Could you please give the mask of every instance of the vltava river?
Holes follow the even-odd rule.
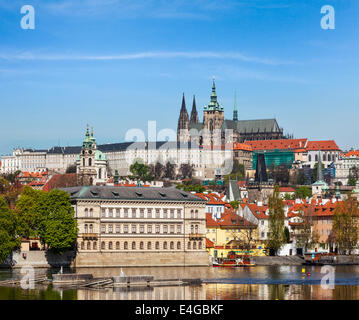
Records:
[[[96,289],[82,289],[66,290],[50,285],[38,285],[33,289],[26,290],[12,287],[0,287],[0,299],[49,300],[132,300],[224,300],[228,299],[235,300],[325,300],[359,300],[359,266],[340,266],[334,267],[333,272],[334,287],[330,288],[320,285],[324,275],[320,266],[257,266],[246,268],[182,267],[136,268],[123,268],[122,271],[127,275],[152,275],[157,279],[194,278],[201,278],[206,283],[195,286],[174,286],[147,288],[118,288]],[[81,268],[75,271],[78,273],[92,273],[94,277],[102,277],[120,275],[121,269],[117,268]],[[0,280],[20,277],[20,270],[12,270],[0,269]],[[46,273],[50,278],[52,273],[56,273],[59,269],[36,269],[36,275]],[[76,270],[63,270],[68,273]]]

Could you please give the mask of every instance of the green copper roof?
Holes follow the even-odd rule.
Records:
[[[102,152],[100,150],[96,150],[95,153],[95,161],[98,160],[107,160],[106,155]]]
[[[219,105],[218,101],[217,100],[216,90],[214,78],[213,80],[212,91],[210,99],[210,101],[209,105],[204,107],[205,110],[216,111],[214,110],[223,111],[223,107]]]

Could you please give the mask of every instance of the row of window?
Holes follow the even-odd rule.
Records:
[[[109,241],[110,242],[101,241],[101,250],[129,250],[131,247],[131,250],[146,250],[144,249],[151,250],[153,249],[158,250],[162,249],[165,250],[181,250],[181,242],[178,240],[176,244],[174,241],[168,242],[166,241],[162,242],[156,241],[153,248],[153,243],[149,241],[146,243],[142,241],[138,243],[134,241],[130,243],[126,241],[122,243],[119,241],[115,242]],[[97,250],[97,241],[88,241],[86,243],[81,241],[81,250]],[[189,250],[194,249],[192,250],[202,249],[202,241],[189,241],[187,244],[187,249]]]
[[[158,234],[162,232],[163,234],[172,233],[182,233],[182,224],[177,224],[175,229],[175,225],[161,225],[155,225],[153,230],[152,224],[146,225],[139,225],[133,224],[129,225],[125,224],[123,225],[117,224],[115,225],[111,224],[107,225],[102,223],[101,228],[101,233],[129,233],[130,229],[132,233],[153,233],[153,231]],[[84,224],[84,233],[93,233],[94,229],[93,224]],[[191,224],[191,233],[199,233],[199,225],[195,225]]]
[[[323,154],[322,156],[322,160],[325,161],[334,161],[337,156],[338,155],[332,154],[334,155],[328,154],[329,155]],[[311,162],[312,160],[312,159],[311,155],[308,155],[308,161]],[[314,156],[316,163],[318,160],[318,156],[316,153],[315,158]]]
[[[130,218],[138,216],[137,213],[139,213],[139,218],[145,218],[145,208],[122,208],[122,216],[125,218]],[[108,217],[109,218],[121,218],[121,208],[115,209],[111,208],[105,209],[107,208],[102,208],[101,213],[101,217],[104,218]],[[182,211],[181,209],[174,210],[176,209],[163,209],[163,217],[173,219],[180,219]],[[161,209],[157,208],[155,209],[147,208],[147,218],[161,218]],[[93,217],[93,208],[84,208],[84,217]],[[196,219],[198,218],[198,210],[191,210],[191,218]]]

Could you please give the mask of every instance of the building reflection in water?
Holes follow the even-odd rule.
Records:
[[[77,294],[78,300],[206,300],[205,286],[167,286],[165,287],[148,287],[112,288],[96,290],[83,289],[79,289]]]

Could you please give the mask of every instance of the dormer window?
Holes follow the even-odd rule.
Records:
[[[160,192],[158,193],[162,196],[160,197],[166,197],[166,194],[162,192]]]
[[[140,192],[135,192],[138,197],[143,197],[143,194]]]

